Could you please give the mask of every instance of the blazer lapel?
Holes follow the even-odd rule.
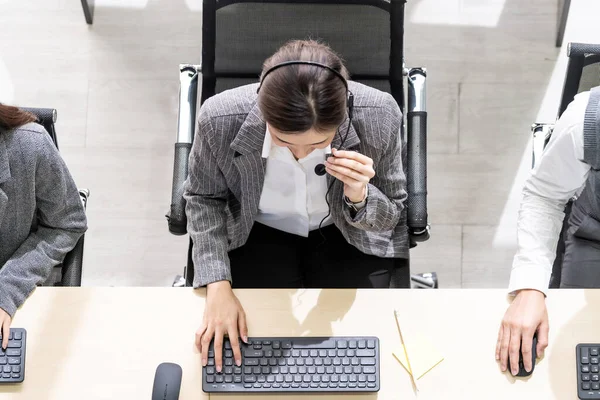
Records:
[[[254,218],[257,213],[264,182],[266,163],[266,159],[262,158],[262,149],[266,132],[266,124],[263,119],[257,104],[255,103],[230,146],[235,153],[233,162],[239,173],[240,179],[240,185],[242,196],[241,203],[242,211],[241,215],[245,217],[242,223],[244,232],[240,232],[244,238],[249,234]]]
[[[11,178],[10,166],[9,164],[8,153],[2,131],[0,131],[0,221],[3,217],[8,203],[8,197],[2,189],[2,184],[7,181]]]

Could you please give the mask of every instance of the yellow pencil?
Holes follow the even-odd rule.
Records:
[[[414,379],[413,373],[408,354],[401,330],[400,325],[398,318],[398,314],[396,310],[394,310],[394,315],[397,327],[402,345],[407,362],[409,371],[409,374],[411,378],[411,381],[415,390],[419,390],[418,389],[415,378]]]

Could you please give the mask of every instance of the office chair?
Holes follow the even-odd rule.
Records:
[[[600,45],[577,43],[569,43],[567,47],[568,63],[558,114],[558,119],[579,92],[583,92],[600,85]],[[565,216],[557,247],[556,257],[553,265],[549,288],[560,288],[561,274],[565,248],[565,236],[568,225],[568,221],[574,199],[569,200],[565,208]],[[532,168],[541,156],[553,133],[554,124],[544,123],[534,123],[532,127],[533,140],[532,159]]]
[[[187,234],[183,186],[188,170],[188,158],[194,136],[198,99],[201,104],[210,97],[227,89],[258,82],[264,60],[290,39],[322,39],[344,58],[353,80],[392,94],[406,118],[407,134],[402,133],[402,156],[407,179],[408,198],[400,222],[408,227],[411,247],[430,238],[427,213],[426,168],[426,70],[422,68],[405,69],[403,50],[405,0],[203,0],[202,65],[180,64],[180,92],[177,140],[176,144],[171,207],[167,217],[170,232],[176,235]],[[397,259],[391,287],[411,287],[411,278],[408,259]],[[416,287],[437,287],[437,276],[433,273],[412,276]],[[184,285],[192,285],[194,271],[191,256],[191,239],[187,266],[184,273]]]
[[[45,286],[81,286],[83,261],[84,241],[84,234],[79,240],[73,250],[66,255],[62,263],[55,267],[51,277]],[[56,109],[46,108],[28,108],[22,107],[20,108],[33,114],[38,118],[37,122],[44,127],[51,137],[58,150],[58,142],[55,128],[55,124],[57,119],[57,113]],[[80,189],[79,194],[85,210],[90,192],[86,189]]]

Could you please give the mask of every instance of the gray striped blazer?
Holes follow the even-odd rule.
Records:
[[[231,280],[228,252],[243,245],[248,237],[257,213],[264,180],[266,161],[261,155],[266,127],[257,103],[257,83],[222,92],[205,101],[198,114],[196,135],[189,159],[189,174],[184,189],[189,233],[193,242],[192,258],[195,268],[194,288],[221,280]],[[354,118],[343,148],[357,151],[373,159],[376,175],[369,183],[367,205],[353,217],[343,202],[343,183],[336,180],[330,192],[331,216],[334,223],[349,243],[365,253],[383,257],[408,257],[408,236],[403,207],[406,196],[406,181],[402,166],[402,145],[401,140],[402,118],[398,105],[391,95],[355,82],[348,82],[354,95]],[[341,138],[337,134],[331,146],[339,149]],[[339,128],[345,134],[348,121]],[[328,175],[327,180],[336,179]]]

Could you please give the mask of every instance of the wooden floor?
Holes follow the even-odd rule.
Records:
[[[94,26],[87,26],[78,0],[0,0],[0,101],[27,106],[55,107],[59,112],[58,131],[61,150],[79,186],[91,189],[88,211],[90,229],[86,237],[84,285],[168,285],[185,264],[187,238],[170,236],[164,216],[169,207],[178,92],[178,63],[200,63],[201,25],[201,0],[96,0]],[[433,239],[413,250],[413,271],[438,271],[442,287],[506,287],[516,244],[516,218],[521,186],[529,165],[529,127],[533,121],[552,121],[555,115],[565,70],[565,51],[554,47],[557,12],[557,0],[409,0],[406,25],[406,58],[408,66],[426,66],[429,74],[429,208]],[[600,32],[594,19],[600,12],[598,0],[574,0],[564,41],[600,42]]]

